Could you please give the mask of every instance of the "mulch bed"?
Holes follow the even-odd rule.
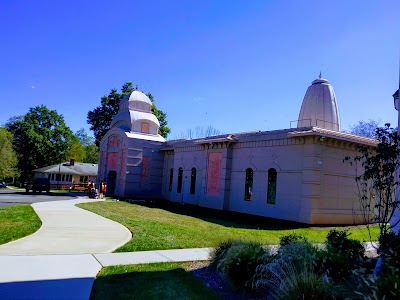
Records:
[[[265,297],[261,297],[243,293],[244,292],[234,289],[225,278],[214,269],[210,267],[208,261],[195,261],[193,262],[184,263],[183,266],[186,271],[191,272],[195,276],[201,279],[207,287],[211,288],[225,299],[230,300],[256,300],[265,299]]]

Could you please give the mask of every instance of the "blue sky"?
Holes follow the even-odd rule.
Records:
[[[296,120],[307,88],[321,71],[333,86],[337,97],[343,130],[361,120],[373,119],[397,124],[397,114],[393,107],[392,93],[397,89],[399,80],[400,20],[400,0],[376,1],[365,0],[347,1],[273,1],[209,0],[165,1],[25,1],[1,0],[0,5],[0,95],[1,99],[0,124],[5,123],[11,116],[26,114],[29,108],[43,104],[63,115],[68,126],[74,131],[82,128],[89,129],[86,120],[87,112],[100,104],[100,98],[114,88],[119,89],[127,81],[131,81],[143,91],[153,93],[158,107],[167,113],[172,138],[192,127],[211,125],[225,133],[290,128],[290,121]]]

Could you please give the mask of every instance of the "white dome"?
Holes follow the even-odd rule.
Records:
[[[143,93],[137,90],[135,90],[125,96],[121,101],[133,101],[144,102],[148,104],[152,105],[152,103],[150,99]]]
[[[119,112],[131,110],[136,110],[141,111],[150,112],[152,107],[152,103],[150,99],[143,93],[139,91],[135,90],[125,96],[121,101],[119,105]]]
[[[314,80],[308,88],[303,100],[298,119],[297,127],[306,127],[313,126],[325,129],[340,131],[340,122],[339,111],[334,91],[328,80],[325,79],[320,75],[319,79]]]

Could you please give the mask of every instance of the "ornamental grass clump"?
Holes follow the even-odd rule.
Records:
[[[293,280],[302,278],[304,284],[309,284],[319,286],[320,282],[325,282],[322,275],[318,274],[316,270],[319,250],[308,241],[305,237],[301,237],[294,235],[290,235],[281,239],[281,246],[275,256],[270,256],[271,260],[264,259],[264,262],[259,264],[256,269],[256,272],[252,279],[252,285],[254,290],[263,290],[274,295],[279,299],[280,291],[283,287],[295,286],[301,282],[295,283]],[[316,282],[312,281],[315,277]]]
[[[304,261],[302,267],[298,269],[298,264],[294,266],[293,262],[286,263],[281,261],[280,267],[282,271],[274,273],[274,275],[270,280],[269,284],[270,290],[270,298],[275,299],[289,300],[306,299],[310,300],[331,299],[336,299],[337,294],[336,289],[333,285],[324,279],[324,277],[315,272],[315,268],[308,261]]]

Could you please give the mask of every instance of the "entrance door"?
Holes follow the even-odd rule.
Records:
[[[115,188],[116,184],[116,178],[117,176],[116,171],[109,171],[107,177],[107,195],[114,195]]]

